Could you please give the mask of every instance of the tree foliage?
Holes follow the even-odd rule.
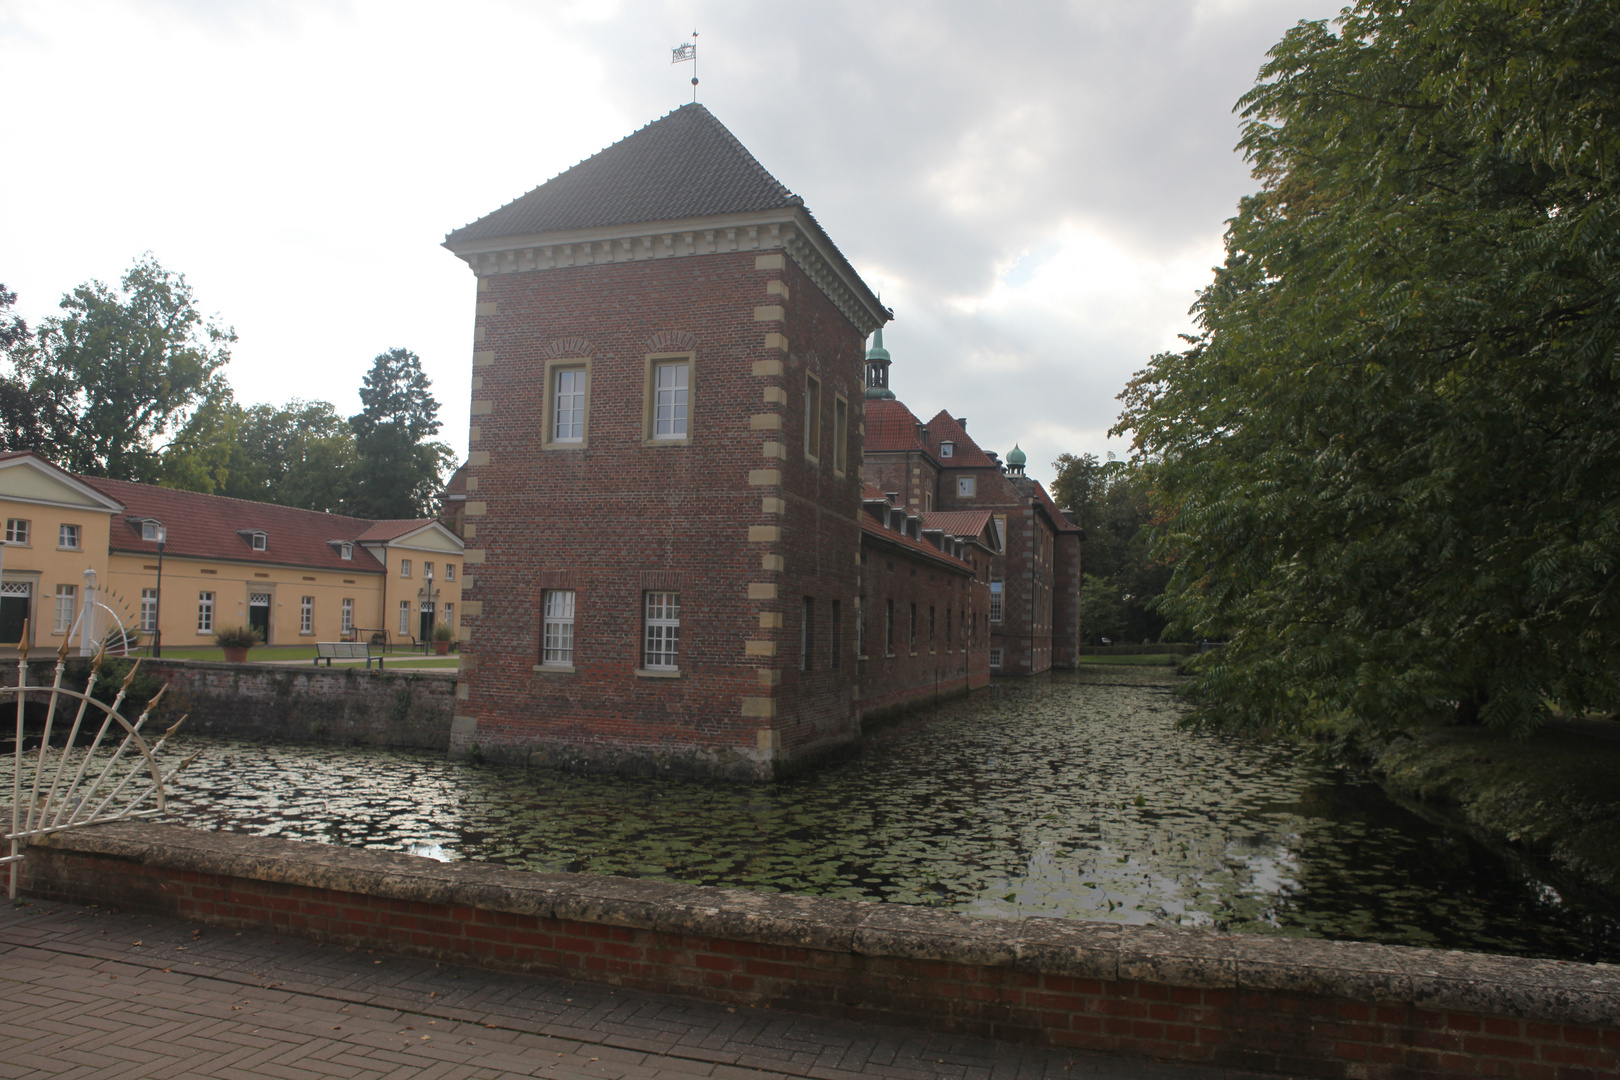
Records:
[[[348,423],[329,402],[294,399],[283,406],[260,404],[245,408],[238,405],[227,391],[201,405],[164,454],[160,482],[167,486],[326,512],[347,513],[353,500],[351,488],[356,461],[355,438]]]
[[[1185,351],[1160,355],[1127,387],[1119,430],[1133,432],[1165,516],[1155,543],[1176,565],[1163,607],[1183,632],[1231,641],[1203,661],[1191,689],[1203,720],[1236,725],[1288,725],[1323,712],[1381,726],[1442,717],[1525,733],[1546,714],[1549,702],[1614,710],[1620,703],[1620,467],[1620,64],[1620,7],[1595,0],[1526,5],[1472,0],[1365,0],[1334,23],[1300,23],[1272,51],[1257,86],[1240,103],[1246,123],[1241,144],[1262,184],[1228,225],[1226,261],[1194,307],[1201,331]]]
[[[119,292],[96,280],[79,286],[61,300],[62,315],[43,320],[32,343],[9,349],[14,370],[0,394],[6,402],[8,448],[39,450],[73,472],[129,480],[151,480],[157,475],[161,453],[160,440],[184,423],[193,408],[218,387],[235,333],[203,317],[183,276],[167,270],[148,254],[123,275]]]
[[[430,393],[430,383],[421,368],[419,356],[409,350],[396,348],[377,356],[359,391],[363,410],[349,421],[356,438],[356,464],[351,485],[351,513],[374,518],[413,518],[429,513],[449,469],[454,467],[454,454],[445,443],[423,441],[439,431],[438,402]]]
[[[1170,564],[1152,553],[1147,526],[1150,522],[1149,489],[1142,471],[1135,464],[1110,458],[1102,462],[1093,454],[1063,454],[1052,464],[1056,472],[1052,493],[1057,504],[1072,511],[1084,533],[1082,569],[1081,634],[1089,641],[1105,637],[1118,641],[1142,642],[1159,640],[1166,629],[1166,619],[1155,607],[1170,577]]]

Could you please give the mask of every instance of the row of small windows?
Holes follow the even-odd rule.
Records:
[[[649,591],[643,594],[643,626],[641,658],[643,668],[658,671],[676,671],[679,665],[680,613],[679,593],[671,591]],[[576,590],[547,590],[543,593],[540,662],[543,667],[571,668],[575,661],[575,619],[577,596]]]
[[[690,359],[653,359],[648,362],[646,397],[645,437],[651,442],[686,440],[690,433],[692,365]],[[587,439],[589,404],[590,362],[552,364],[548,373],[546,431],[549,443],[557,445],[583,444]],[[805,456],[820,460],[822,428],[822,391],[820,379],[812,374],[805,376]],[[833,414],[834,468],[841,473],[847,469],[848,403],[842,396],[835,396]]]
[[[7,543],[27,546],[31,545],[32,528],[30,519],[8,518],[6,522],[5,539]],[[65,550],[80,550],[82,533],[80,524],[60,523],[58,529],[57,548]]]
[[[957,626],[960,625],[960,647],[965,650],[976,647],[981,633],[980,615],[964,611],[959,613],[947,606],[942,619],[944,648],[948,651],[958,646]],[[919,603],[909,603],[908,650],[913,656],[918,652],[919,634],[925,634],[926,647],[930,652],[935,651],[941,626],[937,608],[931,604],[924,610]],[[895,656],[898,625],[895,600],[887,599],[884,603],[884,652],[886,656]],[[864,597],[857,600],[857,654],[864,658],[867,654],[867,607]]]
[[[399,559],[399,577],[408,578],[412,577],[413,567],[412,559]],[[435,575],[435,564],[430,561],[424,561],[422,568],[422,575],[424,580],[432,580]],[[456,581],[456,564],[450,563],[443,563],[445,581]]]

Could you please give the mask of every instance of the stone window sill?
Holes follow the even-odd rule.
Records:
[[[634,675],[639,678],[681,678],[681,671],[677,668],[634,668]]]
[[[534,665],[532,669],[535,673],[545,675],[571,675],[576,673],[576,668],[571,665]]]

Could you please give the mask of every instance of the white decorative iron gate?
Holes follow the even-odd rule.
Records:
[[[65,639],[58,655],[51,686],[28,686],[26,625],[19,646],[17,687],[0,687],[0,710],[7,694],[15,699],[16,730],[11,779],[11,826],[2,839],[9,841],[9,853],[0,857],[0,864],[15,864],[24,858],[23,848],[29,838],[105,822],[160,814],[165,810],[166,785],[198,756],[187,757],[165,775],[156,758],[185,717],[171,726],[150,746],[141,731],[167,689],[167,683],[148,701],[133,724],[120,713],[140,666],[139,659],[131,668],[110,705],[93,698],[106,650],[98,651],[83,692],[62,687],[68,649]],[[25,751],[25,714],[30,700],[47,702],[37,750]],[[16,899],[19,875],[14,865],[8,872],[10,898]],[[53,735],[67,728],[59,746],[53,744]],[[86,746],[78,745],[93,729],[95,733]],[[74,711],[71,727],[66,724],[66,711]]]

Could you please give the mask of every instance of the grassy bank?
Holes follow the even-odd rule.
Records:
[[[1522,742],[1476,728],[1445,727],[1420,731],[1373,748],[1372,765],[1392,794],[1450,806],[1471,824],[1491,835],[1519,844],[1546,858],[1599,891],[1620,902],[1620,743],[1549,725]]]
[[[1082,665],[1131,666],[1174,666],[1187,658],[1178,655],[1132,654],[1117,654],[1113,655],[1081,655],[1076,658],[1078,664]]]

